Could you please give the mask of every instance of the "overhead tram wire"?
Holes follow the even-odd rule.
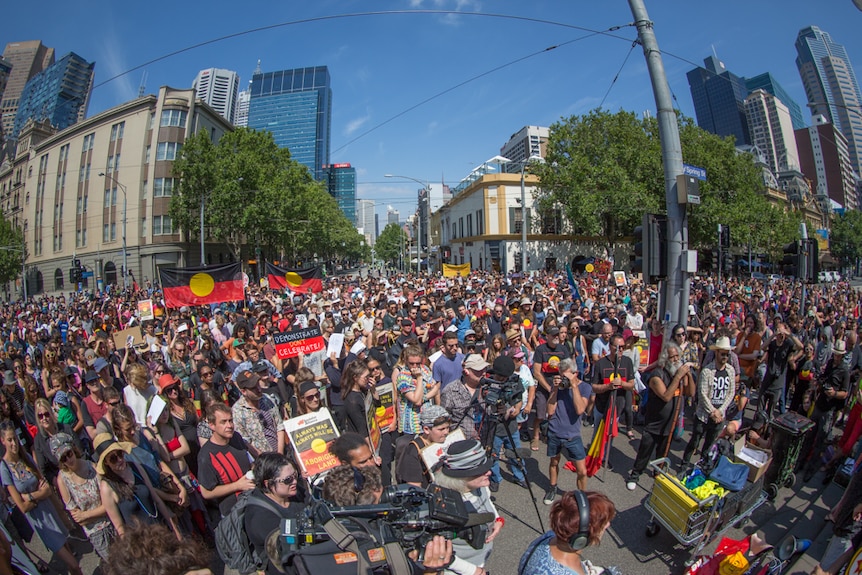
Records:
[[[258,27],[217,37],[175,50],[142,63],[130,68],[94,85],[93,89],[103,86],[130,73],[177,55],[226,40],[289,26],[332,20],[372,16],[409,15],[445,15],[474,16],[522,21],[556,26],[588,32],[592,35],[601,35],[624,40],[628,42],[630,39],[612,33],[623,26],[613,26],[604,31],[600,31],[577,25],[556,21],[525,16],[483,12],[466,12],[454,10],[390,10],[388,11],[375,11],[348,13],[313,17],[290,21]],[[634,26],[630,23],[624,26]]]
[[[639,40],[634,40],[619,69],[616,74],[612,80],[601,101],[598,107],[601,109],[609,94],[613,86],[614,86],[620,75],[635,46],[639,45]]]

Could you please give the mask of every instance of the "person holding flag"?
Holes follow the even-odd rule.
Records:
[[[631,359],[623,354],[624,340],[620,334],[613,334],[609,342],[609,354],[599,359],[594,365],[592,380],[592,390],[595,395],[594,410],[594,419],[597,424],[592,443],[601,442],[602,446],[597,457],[588,458],[587,464],[589,476],[593,475],[604,463],[608,469],[613,469],[609,459],[612,439],[617,435],[617,416],[624,406],[625,392],[634,389],[634,367]],[[604,418],[604,426],[597,425]],[[590,454],[594,451],[591,445]]]

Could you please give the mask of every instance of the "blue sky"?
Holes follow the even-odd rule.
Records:
[[[415,209],[417,184],[383,178],[386,172],[455,185],[472,167],[497,154],[510,135],[525,125],[549,125],[562,117],[583,114],[598,106],[609,89],[604,109],[654,113],[655,106],[642,51],[636,47],[623,65],[636,33],[626,0],[523,0],[285,1],[137,2],[48,0],[40,2],[13,2],[5,6],[1,42],[39,39],[56,50],[58,58],[71,50],[96,63],[96,85],[88,112],[92,115],[136,96],[143,69],[104,84],[107,79],[150,60],[219,37],[284,22],[372,11],[449,10],[459,14],[392,14],[334,18],[269,29],[208,44],[146,66],[148,94],[162,86],[189,87],[198,70],[212,66],[236,70],[245,86],[259,58],[264,71],[319,65],[329,66],[333,86],[332,162],[349,162],[357,168],[358,197],[377,201],[379,214],[390,204],[404,216]],[[858,74],[862,78],[862,14],[850,0],[723,0],[645,0],[655,29],[671,88],[684,115],[695,116],[685,73],[713,52],[737,75],[749,77],[769,70],[804,109],[805,97],[795,65],[795,38],[800,28],[815,24],[846,46]],[[454,89],[394,119],[366,135],[358,136],[426,99],[484,73],[482,77]],[[516,16],[530,20],[474,15],[479,12]],[[590,33],[623,26],[610,37]],[[561,47],[522,60],[555,44]]]

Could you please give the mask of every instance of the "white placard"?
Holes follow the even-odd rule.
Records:
[[[326,354],[329,358],[334,352],[336,358],[340,358],[344,343],[345,337],[343,333],[334,333],[330,335]]]
[[[151,402],[147,415],[151,422],[155,425],[167,404],[160,395],[154,395]]]

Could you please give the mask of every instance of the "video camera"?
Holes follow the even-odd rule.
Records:
[[[283,567],[296,564],[298,555],[326,555],[331,546],[336,553],[341,551],[328,534],[325,525],[333,519],[340,523],[364,546],[370,549],[392,542],[398,542],[405,551],[418,550],[421,556],[426,544],[436,535],[442,535],[450,539],[457,537],[463,539],[476,549],[482,549],[487,534],[485,526],[495,520],[492,513],[469,513],[459,492],[432,484],[425,490],[409,485],[392,485],[385,489],[378,504],[346,507],[333,507],[323,502],[318,502],[306,508],[302,516],[295,519],[283,519],[275,548],[269,553],[271,561],[288,573],[294,572]]]
[[[503,405],[514,406],[522,400],[524,389],[519,374],[515,373],[504,381],[498,381],[488,377],[483,377],[480,381],[480,385],[483,392],[486,405],[493,407],[498,407]]]

